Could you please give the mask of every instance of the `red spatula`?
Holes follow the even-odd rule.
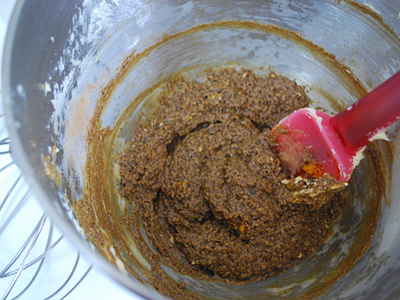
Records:
[[[310,177],[319,177],[325,174],[331,175],[341,182],[348,182],[354,169],[362,158],[362,153],[366,145],[371,141],[377,139],[387,139],[385,130],[400,117],[400,71],[393,76],[351,106],[332,117],[320,111],[310,108],[301,109],[291,114],[274,127],[272,131],[276,143],[274,147],[282,162],[283,167],[290,175]]]

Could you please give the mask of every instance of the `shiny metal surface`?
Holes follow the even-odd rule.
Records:
[[[199,24],[224,20],[248,20],[266,24],[272,24],[301,33],[303,37],[333,53],[340,62],[348,66],[363,85],[370,90],[400,69],[400,1],[377,1],[361,8],[349,1],[326,0],[322,1],[177,1],[62,1],[52,2],[27,0],[17,2],[7,38],[3,71],[3,87],[6,112],[15,158],[47,212],[62,231],[78,248],[82,253],[113,278],[136,293],[150,299],[160,298],[158,294],[132,277],[125,275],[92,250],[77,227],[70,206],[73,200],[80,198],[84,181],[85,145],[82,141],[101,88],[114,76],[123,59],[134,50],[140,52],[155,44],[166,34],[175,34]],[[108,105],[102,116],[104,126],[114,126],[118,117],[134,96],[150,85],[180,68],[205,62],[216,65],[235,61],[247,66],[273,66],[279,72],[297,80],[310,88],[310,94],[316,106],[322,105],[331,112],[354,101],[357,96],[340,79],[336,70],[329,69],[329,62],[312,56],[307,48],[275,36],[248,35],[239,31],[213,31],[191,39],[181,39],[155,50],[147,59],[140,62],[115,92],[112,104]],[[400,173],[399,137],[396,126],[390,133],[394,147],[394,156],[391,165],[391,188],[387,195],[391,205],[383,201],[380,221],[372,246],[351,272],[318,299],[397,299],[400,294],[400,189],[398,184]],[[212,294],[215,299],[222,299],[234,292],[235,298],[247,295],[246,289],[215,286],[211,288],[205,285],[193,290],[201,293],[203,289]],[[60,189],[46,174],[50,174],[44,163],[46,155],[55,157],[55,162],[62,172]],[[251,287],[256,290],[252,297],[267,295],[272,299],[281,299],[279,295],[259,284]],[[291,293],[301,293],[304,285],[298,292],[282,285],[280,292],[287,296]],[[83,94],[88,104],[81,110],[76,104]],[[337,103],[329,103],[326,94],[342,100]],[[388,25],[382,25],[380,18]]]
[[[0,299],[67,299],[71,300],[86,299],[108,299],[112,298],[125,299],[139,299],[111,281],[84,259],[73,245],[71,245],[46,214],[28,185],[18,166],[13,161],[3,109],[1,83],[0,85],[0,185],[3,189],[0,189]],[[2,57],[5,36],[12,10],[16,1],[12,0],[2,1],[0,7],[0,57]],[[2,64],[0,59],[0,70]]]

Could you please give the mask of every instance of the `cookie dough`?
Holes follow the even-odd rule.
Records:
[[[134,139],[129,148],[120,159],[121,195],[134,204],[134,215],[141,216],[147,239],[152,248],[165,258],[164,263],[179,271],[193,271],[206,276],[239,282],[256,281],[281,273],[304,260],[320,249],[326,240],[333,233],[333,227],[345,205],[341,186],[331,178],[311,179],[289,178],[281,167],[280,161],[272,150],[270,129],[291,112],[311,104],[303,88],[287,78],[271,72],[268,76],[260,76],[249,70],[241,68],[225,68],[208,72],[204,81],[192,81],[179,76],[170,79],[158,99],[161,107],[155,117],[142,116],[137,121],[133,132]]]

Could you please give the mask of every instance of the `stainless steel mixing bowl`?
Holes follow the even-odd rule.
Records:
[[[396,0],[377,1],[321,0],[210,1],[92,0],[79,1],[21,0],[17,2],[9,28],[3,59],[3,98],[12,144],[13,155],[48,214],[77,248],[108,275],[135,293],[149,299],[163,298],[148,284],[144,284],[125,272],[123,267],[117,268],[101,255],[88,243],[73,214],[72,204],[80,199],[85,185],[86,133],[101,91],[117,73],[124,59],[134,51],[139,53],[158,43],[166,34],[173,35],[200,24],[229,20],[245,20],[265,24],[271,24],[300,33],[303,37],[333,54],[339,62],[347,66],[365,88],[370,90],[400,69],[400,2]],[[252,31],[227,30],[201,32],[197,35],[176,39],[157,47],[135,65],[116,89],[102,114],[102,126],[112,128],[133,99],[148,87],[179,69],[204,65],[226,65],[233,62],[249,67],[268,66],[308,87],[315,106],[323,106],[326,110],[334,112],[356,100],[359,95],[340,79],[343,72],[335,69],[329,58],[312,54],[308,46],[280,36]],[[382,163],[388,183],[381,206],[380,220],[371,246],[363,257],[345,277],[317,299],[400,299],[400,144],[397,123],[390,131],[392,152],[384,152]],[[279,277],[248,286],[215,285],[187,279],[189,289],[210,299],[245,298],[291,299],[312,288],[318,278],[296,281],[303,268],[299,266]],[[339,263],[346,254],[346,243],[334,258]],[[367,194],[360,198],[356,207],[364,207],[370,200]],[[375,182],[359,182],[360,188]]]

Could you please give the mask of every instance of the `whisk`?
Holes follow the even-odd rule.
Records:
[[[1,113],[0,118],[0,245],[0,299],[63,299],[71,294],[93,268],[81,259],[80,255],[63,237],[40,207],[36,199],[30,190],[21,172],[12,159],[12,153],[3,115]]]

